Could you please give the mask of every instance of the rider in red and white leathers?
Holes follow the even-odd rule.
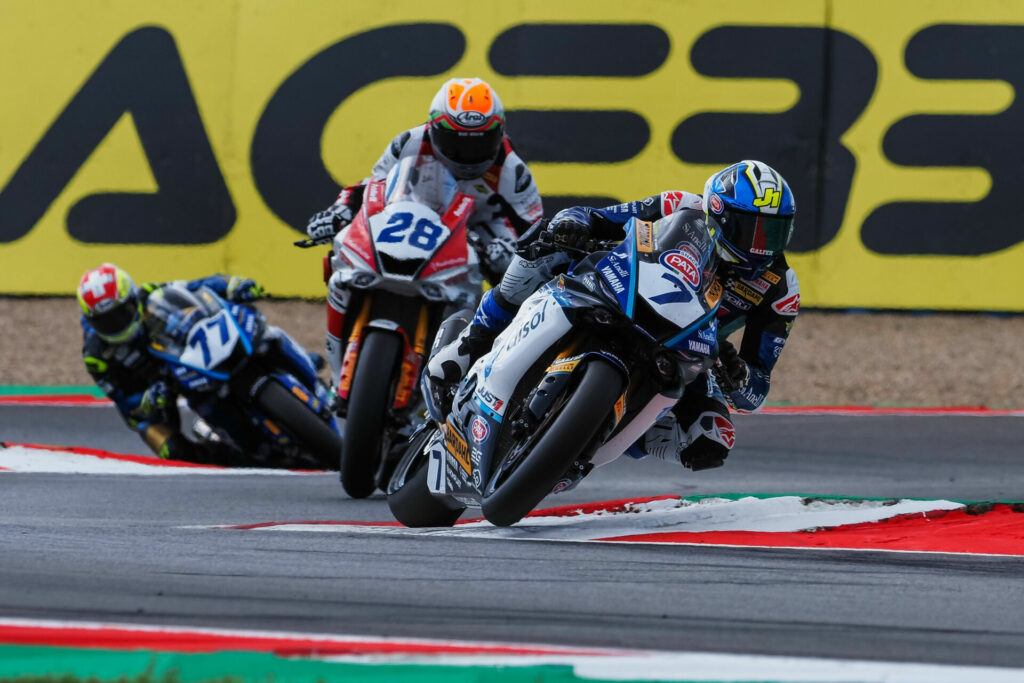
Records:
[[[310,239],[327,241],[349,224],[362,204],[364,187],[371,180],[383,180],[400,159],[411,156],[433,156],[442,162],[457,180],[459,190],[475,199],[475,210],[469,221],[470,238],[480,254],[481,269],[490,282],[498,283],[514,254],[518,235],[542,217],[541,199],[532,175],[505,135],[504,110],[496,92],[481,79],[453,79],[446,82],[432,100],[428,122],[405,131],[396,136],[374,166],[370,177],[359,184],[344,188],[331,207],[312,216],[306,229]],[[336,387],[341,369],[341,335],[349,295],[336,275],[329,280],[326,349],[332,372],[332,386]]]

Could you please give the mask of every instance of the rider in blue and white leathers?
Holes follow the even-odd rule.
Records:
[[[579,246],[591,238],[602,240],[622,239],[622,226],[632,217],[651,222],[682,209],[704,210],[710,227],[719,229],[717,279],[724,289],[719,314],[719,361],[714,369],[691,384],[678,404],[626,453],[635,457],[650,455],[678,462],[694,470],[722,466],[736,438],[728,406],[742,412],[755,412],[765,403],[771,375],[799,309],[800,296],[797,275],[787,264],[784,252],[792,233],[795,205],[791,191],[779,172],[758,161],[742,161],[712,175],[706,183],[703,196],[683,191],[665,192],[642,200],[600,209],[573,207],[559,212],[546,227],[556,242]],[[555,252],[529,262],[517,254],[498,286],[485,294],[471,323],[454,342],[439,350],[426,367],[429,380],[449,385],[464,376],[473,361],[488,350],[495,336],[509,324],[521,304],[534,290],[571,262],[565,252]],[[744,334],[738,350],[725,338],[742,328]],[[521,237],[520,248],[536,239],[538,227]]]

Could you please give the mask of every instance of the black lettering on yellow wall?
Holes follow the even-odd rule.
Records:
[[[327,169],[321,156],[321,140],[327,121],[340,104],[356,91],[372,83],[390,78],[441,74],[455,66],[465,50],[465,38],[457,27],[445,24],[411,24],[388,26],[354,35],[324,49],[298,68],[278,87],[260,118],[252,142],[250,163],[256,186],[268,207],[287,224],[303,233],[310,215],[330,204],[341,190]],[[426,121],[430,102],[425,100],[409,112],[408,128]],[[329,149],[324,154],[341,156],[348,153],[346,149]],[[392,137],[381,137],[380,148],[382,153]],[[374,134],[395,135],[401,131],[369,131]],[[368,131],[352,131],[352,135],[363,135]],[[346,180],[353,184],[365,176]]]
[[[647,24],[552,24],[522,24],[506,30],[495,39],[491,46],[489,56],[492,67],[497,73],[508,76],[566,76],[633,77],[647,74],[661,66],[669,55],[670,41],[668,35],[659,27]]]
[[[529,162],[594,163],[615,163],[629,160],[641,152],[650,140],[650,129],[644,116],[631,111],[537,110],[514,110],[507,113],[509,134],[518,153]]]
[[[647,24],[551,24],[520,24],[506,30],[495,39],[490,48],[489,59],[494,72],[507,76],[534,77],[538,76],[626,78],[645,75],[662,66],[669,55],[670,39],[662,28]],[[529,163],[616,163],[626,161],[641,153],[650,141],[650,127],[641,113],[614,109],[618,100],[609,97],[608,111],[564,110],[513,110],[508,113],[508,129],[517,151]],[[577,205],[604,207],[620,203],[619,199],[602,195],[546,195],[542,196],[545,215],[552,216],[561,209]]]
[[[111,192],[90,195],[73,204],[67,216],[67,229],[73,238],[91,243],[152,244],[198,244],[214,242],[226,235],[236,220],[235,208],[210,145],[190,84],[172,36],[161,27],[144,27],[125,35],[93,72],[29,154],[0,193],[0,242],[14,241],[29,233],[126,111],[130,113],[159,190],[154,193]]]
[[[1008,109],[996,115],[913,115],[896,122],[883,138],[883,151],[892,162],[905,166],[928,167],[982,167],[990,172],[992,184],[989,194],[978,202],[951,201],[899,202],[878,207],[862,224],[862,240],[869,249],[885,255],[955,255],[974,256],[1003,250],[1024,240],[1024,223],[1018,218],[1021,189],[1024,118],[1024,103],[1019,95],[1024,89],[1024,26],[938,25],[923,29],[908,42],[905,55],[907,69],[919,78],[949,80],[1003,80],[1012,86],[1016,95]]]
[[[764,78],[793,80],[800,89],[800,98],[792,108],[779,114],[727,113],[726,106],[704,98],[698,90],[691,97],[703,102],[709,111],[686,119],[675,130],[672,139],[673,152],[685,162],[725,166],[743,159],[759,159],[779,170],[791,186],[798,208],[795,231],[790,248],[794,251],[809,251],[822,247],[834,238],[842,223],[855,169],[855,157],[840,143],[840,137],[863,112],[876,86],[877,66],[874,57],[866,47],[847,34],[829,28],[733,26],[713,29],[696,40],[691,53],[692,64],[700,74],[718,78]],[[756,102],[745,103],[756,109]]]

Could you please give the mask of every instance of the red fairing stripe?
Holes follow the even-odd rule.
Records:
[[[365,203],[363,209],[356,215],[355,219],[346,230],[343,244],[357,254],[373,272],[377,270],[368,227],[368,215]]]

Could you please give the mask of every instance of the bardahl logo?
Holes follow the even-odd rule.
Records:
[[[738,281],[732,283],[733,285],[734,291],[744,298],[756,304],[760,304],[764,298],[752,288]]]
[[[697,287],[700,281],[700,273],[698,268],[692,261],[677,250],[673,250],[662,253],[660,261],[665,265],[677,271],[683,275],[685,281],[693,287]]]
[[[445,438],[446,449],[460,465],[467,474],[472,472],[468,443],[458,433],[451,420],[446,425]]]

